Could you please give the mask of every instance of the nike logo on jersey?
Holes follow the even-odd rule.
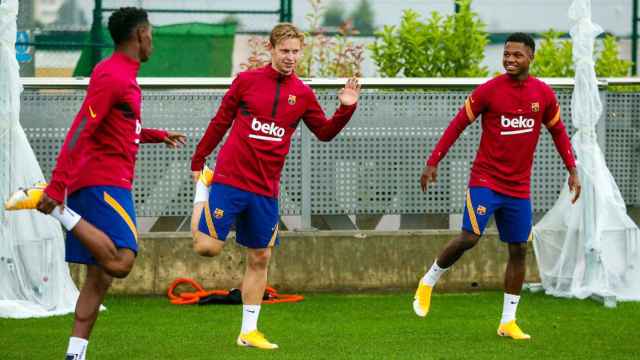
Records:
[[[268,123],[270,124],[260,122],[257,118],[253,117],[251,125],[251,129],[265,135],[250,134],[249,137],[260,140],[273,141],[281,141],[285,133],[285,129],[281,127],[276,126],[274,122]]]
[[[93,110],[91,106],[89,106],[89,108],[90,116],[95,119],[97,115]]]
[[[504,130],[499,134],[504,135],[512,135],[532,132],[535,124],[534,119],[521,116],[514,118],[508,118],[501,114],[501,125]]]

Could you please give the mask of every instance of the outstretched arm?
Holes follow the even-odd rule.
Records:
[[[158,129],[147,128],[143,128],[141,134],[141,143],[164,143],[167,147],[172,148],[177,148],[181,146],[186,144],[186,137],[183,133]]]
[[[488,88],[485,84],[475,89],[472,95],[467,98],[464,105],[450,123],[428,158],[420,179],[422,192],[426,192],[429,184],[435,182],[437,177],[437,167],[439,162],[445,157],[449,150],[469,124],[475,121],[478,115],[485,110],[488,96],[487,91]]]
[[[330,141],[343,129],[351,118],[356,109],[357,101],[359,97],[361,87],[357,78],[350,78],[347,82],[344,88],[340,90],[338,97],[340,101],[340,105],[331,119],[327,119],[314,94],[311,94],[312,98],[307,109],[303,115],[303,119],[305,123],[320,141]]]
[[[468,118],[463,109],[459,112],[449,125],[436,145],[426,162],[426,165],[420,179],[422,192],[426,192],[429,183],[435,183],[437,176],[437,168],[438,164],[445,156],[451,147],[470,123]]]
[[[220,142],[231,125],[237,112],[241,96],[239,88],[240,86],[240,75],[235,78],[226,94],[224,96],[221,104],[216,115],[212,118],[204,135],[198,144],[192,157],[191,168],[193,172],[199,171],[203,169],[206,159]]]

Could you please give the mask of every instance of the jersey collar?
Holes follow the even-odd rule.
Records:
[[[282,74],[274,69],[271,63],[270,63],[265,66],[265,70],[267,74],[270,78],[277,79],[287,80],[293,77],[295,73],[295,71],[288,75],[286,75]]]
[[[140,67],[140,62],[134,59],[119,51],[114,51],[112,57],[116,60],[123,64],[124,68],[129,71],[136,75]]]

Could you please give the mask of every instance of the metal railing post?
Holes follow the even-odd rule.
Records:
[[[301,199],[301,221],[303,229],[311,229],[311,152],[311,134],[309,129],[303,125],[300,130],[301,132],[301,192],[302,190]]]
[[[91,30],[91,49],[92,47],[91,56],[91,70],[101,61],[101,57],[102,31],[102,0],[95,0],[94,4],[93,18],[93,22]]]

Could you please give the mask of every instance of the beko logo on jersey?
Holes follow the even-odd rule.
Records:
[[[534,123],[534,119],[521,116],[514,118],[509,118],[502,115],[501,118],[501,124],[503,128],[518,129],[514,130],[501,131],[501,135],[512,135],[526,133],[533,131]]]
[[[251,125],[252,130],[261,132],[266,135],[271,135],[269,136],[265,136],[261,135],[251,134],[248,136],[251,138],[270,141],[281,141],[285,133],[285,129],[281,127],[276,126],[274,122],[268,123],[270,124],[260,122],[255,116],[252,120]]]

